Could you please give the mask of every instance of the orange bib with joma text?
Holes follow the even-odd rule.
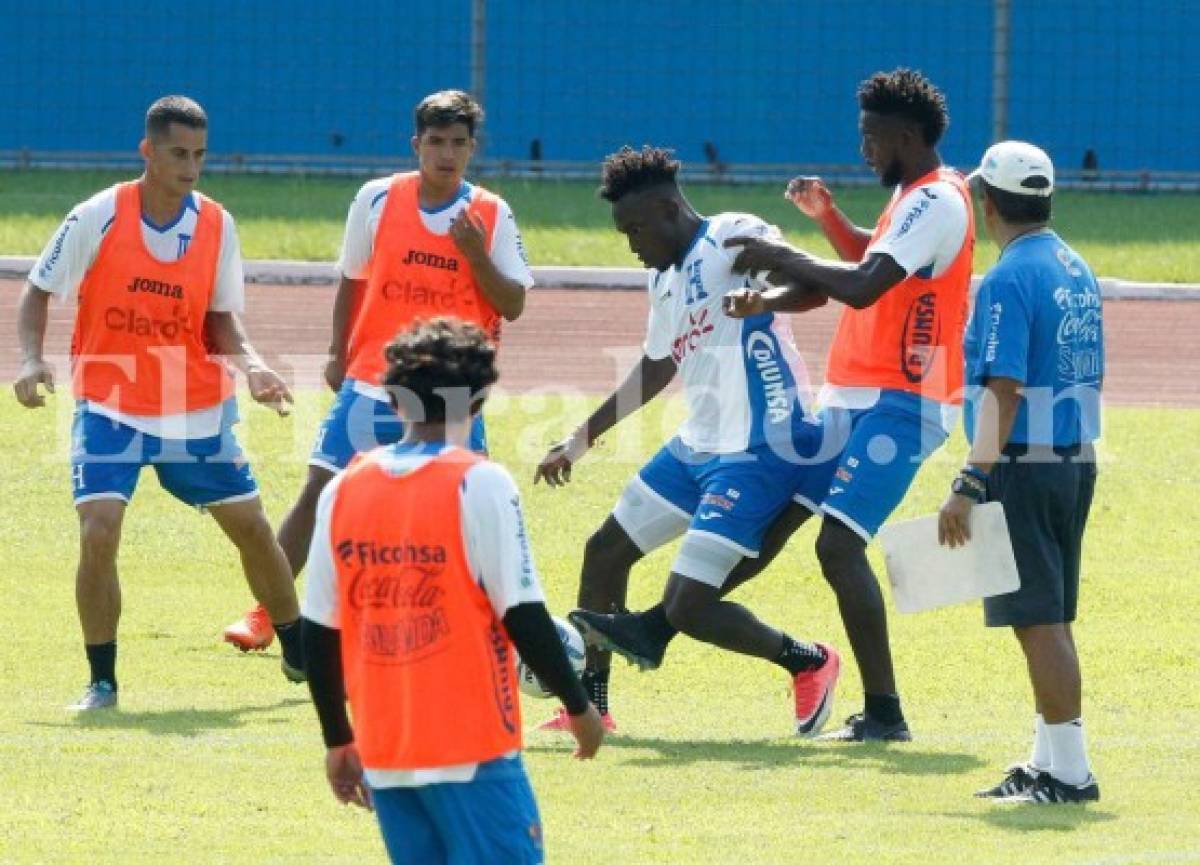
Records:
[[[204,331],[205,319],[214,289],[223,228],[223,211],[219,204],[201,196],[197,227],[186,252],[175,262],[163,262],[149,254],[142,237],[140,184],[135,181],[117,186],[115,218],[100,246],[95,260],[82,281],[71,350],[75,396],[133,415],[160,416],[213,407],[234,393],[233,380],[225,363],[210,356]]]
[[[938,168],[895,195],[879,219],[871,240],[872,244],[890,229],[898,203],[911,188],[940,180],[951,184],[966,203],[968,221],[964,242],[952,264],[938,276],[923,276],[918,271],[884,293],[874,304],[863,309],[844,308],[830,349],[826,379],[833,386],[888,388],[915,393],[938,402],[961,403],[963,379],[963,333],[966,320],[975,233],[974,214],[969,190],[963,177],[952,169]]]
[[[500,316],[481,292],[468,261],[449,234],[441,235],[430,232],[421,219],[419,199],[420,175],[415,172],[394,175],[379,222],[367,271],[368,275],[349,335],[347,375],[370,384],[377,384],[386,367],[383,349],[399,332],[417,321],[450,315],[480,325],[494,340],[499,338]],[[499,200],[487,191],[475,186],[467,211],[481,218],[486,230],[485,244],[490,248],[499,210]]]
[[[487,761],[521,748],[521,724],[512,645],[486,594],[471,573],[462,538],[460,489],[467,471],[483,458],[454,448],[407,474],[393,477],[379,462],[377,452],[357,456],[340,480],[331,514],[331,540],[337,575],[343,671],[354,722],[356,743],[364,766],[376,769],[417,769]]]

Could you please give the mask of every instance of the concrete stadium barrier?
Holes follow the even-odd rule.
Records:
[[[537,286],[556,289],[639,290],[646,286],[646,271],[639,268],[539,266],[532,268]],[[338,281],[338,275],[333,263],[278,260],[247,260],[244,266],[247,283],[279,285],[335,285]],[[1200,301],[1200,284],[1147,283],[1101,276],[1099,280],[1103,297],[1110,300]],[[35,258],[27,256],[0,256],[0,279],[25,279],[35,263]],[[980,277],[975,276],[976,285]]]

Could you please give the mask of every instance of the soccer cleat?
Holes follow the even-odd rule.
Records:
[[[863,713],[857,713],[847,718],[844,727],[819,736],[821,741],[853,742],[907,742],[912,740],[911,733],[906,722],[902,720],[896,724],[886,725]]]
[[[287,680],[294,684],[300,684],[307,681],[306,671],[300,666],[291,665],[286,658],[281,658],[281,669]]]
[[[1083,784],[1077,785],[1070,784],[1053,777],[1049,772],[1043,772],[1037,778],[1031,788],[1020,794],[994,800],[999,803],[1012,804],[1035,804],[1040,805],[1063,804],[1080,804],[1099,801],[1100,793],[1097,781],[1093,775],[1089,775]]]
[[[840,672],[840,655],[833,647],[817,641],[817,646],[825,652],[826,660],[820,667],[795,674],[793,681],[795,708],[795,732],[797,736],[809,738],[817,736],[827,720],[832,708],[834,691]]]
[[[242,652],[266,650],[274,640],[275,632],[268,613],[262,605],[257,605],[236,622],[224,629],[224,641],[233,644]]]
[[[569,716],[564,707],[560,707],[552,717],[538,726],[536,730],[540,732],[570,732]],[[616,725],[610,713],[603,713],[601,717],[602,725],[606,733],[616,733]]]
[[[1038,769],[1027,763],[1022,763],[1010,766],[1005,777],[1000,783],[993,787],[977,791],[974,795],[978,798],[997,799],[1006,798],[1020,795],[1025,793],[1033,787],[1041,775],[1045,774],[1045,770]]]
[[[108,681],[103,680],[89,684],[81,698],[67,707],[67,711],[79,713],[116,707],[118,702],[118,696],[116,688]]]
[[[588,645],[598,649],[614,652],[634,665],[641,671],[656,670],[661,664],[668,644],[656,641],[647,633],[638,615],[629,613],[607,614],[584,610],[574,610],[566,617],[579,631]]]

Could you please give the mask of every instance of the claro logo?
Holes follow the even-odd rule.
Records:
[[[169,342],[178,342],[182,336],[193,334],[187,307],[183,304],[174,304],[169,317],[152,317],[133,307],[124,307],[112,306],[104,311],[104,324],[107,329],[136,336],[157,338]]]
[[[914,383],[922,381],[928,374],[931,368],[936,349],[939,344],[940,330],[935,294],[930,291],[917,297],[910,306],[906,316],[901,336],[900,353],[900,363],[902,372],[909,381]]]
[[[391,280],[383,283],[381,290],[383,300],[399,302],[412,306],[416,306],[439,310],[452,311],[458,302],[458,294],[453,284],[446,288],[435,288],[406,281],[402,282]],[[469,303],[469,297],[463,297],[463,303]]]

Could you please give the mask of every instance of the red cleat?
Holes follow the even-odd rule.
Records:
[[[796,736],[815,737],[827,721],[832,708],[834,690],[840,673],[840,656],[833,647],[825,643],[817,642],[818,646],[826,653],[826,661],[822,666],[812,670],[803,671],[794,675],[795,727]]]
[[[265,650],[274,640],[275,632],[267,611],[263,606],[259,605],[252,609],[241,619],[224,629],[224,641],[234,645],[243,652]]]
[[[555,714],[549,719],[538,726],[536,730],[542,732],[570,732],[569,717],[564,707],[559,707]],[[603,727],[606,733],[616,733],[616,725],[610,713],[603,713],[601,717]]]

